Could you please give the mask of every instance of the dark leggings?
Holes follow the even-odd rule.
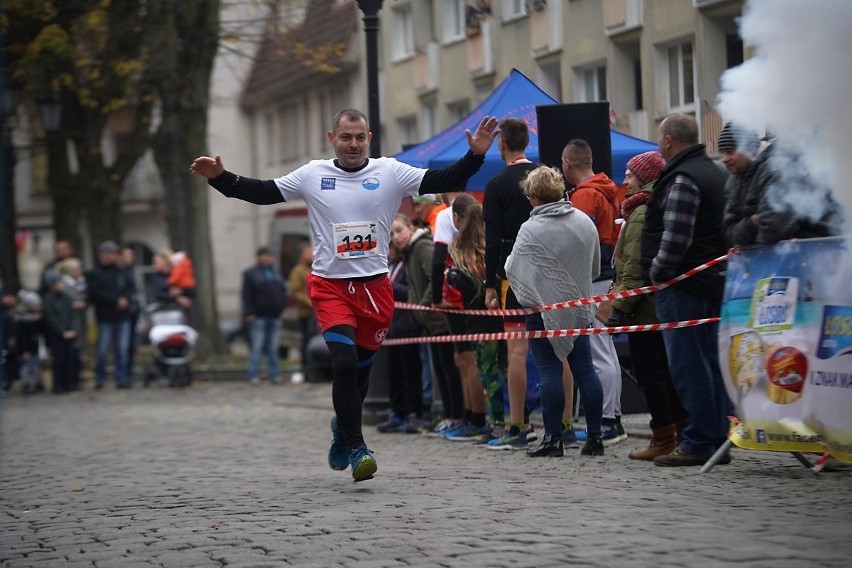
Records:
[[[461,420],[464,415],[464,404],[461,378],[454,359],[454,349],[451,343],[444,342],[442,343],[430,343],[433,365],[442,401],[444,418],[452,420]]]
[[[391,408],[400,418],[404,418],[411,413],[421,417],[423,409],[422,366],[418,344],[386,346],[390,372],[389,377],[389,395]]]
[[[72,339],[64,339],[59,334],[54,334],[50,338],[53,374],[53,388],[54,392],[65,392],[79,388],[81,361],[80,350],[74,346],[76,341]]]
[[[341,325],[330,328],[323,334],[330,352],[333,376],[332,399],[338,426],[346,446],[349,451],[365,444],[362,432],[362,407],[368,391],[370,370],[375,352],[355,345],[355,330],[351,326]]]
[[[650,426],[655,428],[681,421],[687,418],[687,414],[682,405],[675,389],[670,375],[662,332],[656,331],[649,332],[636,332],[627,334],[633,369],[638,383],[645,396],[651,416]]]

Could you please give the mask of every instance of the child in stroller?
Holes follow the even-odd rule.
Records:
[[[146,387],[158,377],[160,385],[174,387],[185,387],[190,385],[192,381],[191,361],[193,357],[198,334],[193,328],[187,325],[184,311],[177,307],[155,303],[146,307],[145,312],[146,316],[145,335],[148,339],[151,347],[152,362],[146,368],[144,383]]]
[[[175,270],[171,263],[172,252],[164,249],[153,256],[153,266],[155,271],[151,276],[150,289],[154,302],[145,308],[145,323],[143,337],[147,338],[151,346],[152,362],[146,369],[144,383],[146,387],[158,377],[160,384],[175,387],[184,387],[189,385],[192,379],[190,365],[198,335],[187,323],[187,311],[191,305],[192,287],[185,287],[188,283],[172,282],[171,275]]]

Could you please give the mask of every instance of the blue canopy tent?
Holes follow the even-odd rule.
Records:
[[[467,116],[447,129],[431,138],[396,155],[396,159],[416,167],[442,168],[458,160],[468,150],[465,129],[474,131],[484,115],[495,116],[499,119],[510,117],[524,118],[530,128],[530,141],[526,155],[532,161],[539,161],[536,106],[559,104],[518,70],[514,69],[496,90]],[[657,149],[656,144],[611,130],[613,178],[616,183],[621,183],[628,159],[638,154]],[[469,181],[467,190],[484,190],[486,182],[505,167],[505,162],[500,157],[496,142],[487,153],[484,165]]]

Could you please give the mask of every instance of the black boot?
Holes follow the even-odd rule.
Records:
[[[599,433],[588,433],[588,438],[580,453],[584,456],[604,456],[604,448],[602,440],[602,435]]]
[[[533,449],[532,448],[527,451],[527,455],[530,457],[544,457],[548,456],[553,457],[562,457],[564,454],[563,443],[560,434],[545,434],[539,446]]]

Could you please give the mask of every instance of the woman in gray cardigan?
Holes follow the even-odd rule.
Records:
[[[505,267],[510,284],[519,302],[527,308],[591,296],[591,282],[600,272],[600,252],[597,229],[589,217],[564,200],[564,179],[556,168],[540,167],[530,172],[521,185],[533,208],[529,220],[522,225]],[[601,382],[593,367],[589,336],[530,339],[529,344],[540,378],[545,434],[539,446],[528,451],[529,457],[562,456],[564,452],[561,436],[564,395],[561,363],[567,359],[583,402],[587,423],[588,439],[581,451],[581,455],[603,456],[601,428],[603,398]],[[526,316],[527,331],[588,328],[593,317],[590,305],[560,310],[551,310]]]

